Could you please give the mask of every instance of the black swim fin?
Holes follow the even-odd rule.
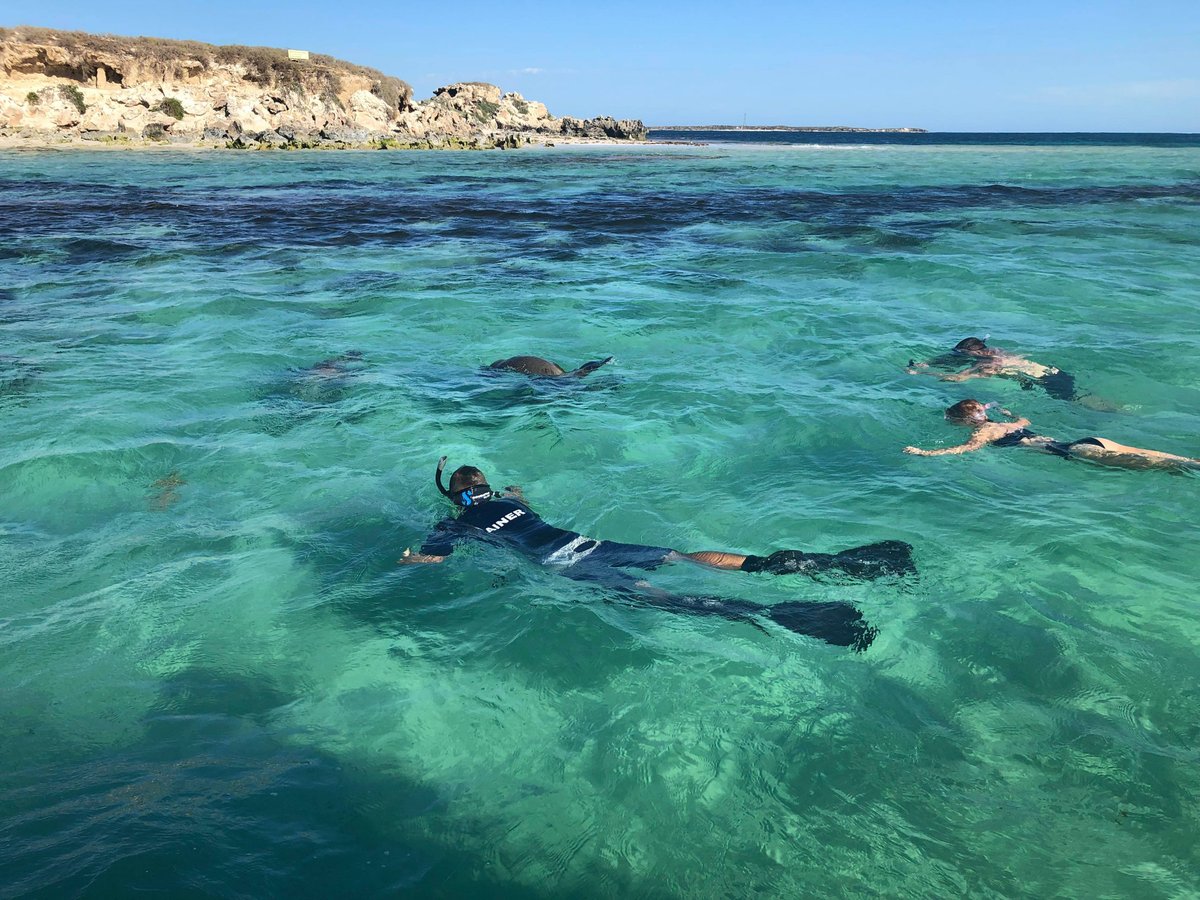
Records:
[[[776,574],[802,574],[814,577],[832,572],[857,579],[872,579],[891,575],[902,576],[916,573],[911,545],[901,541],[889,540],[844,550],[835,554],[811,553],[795,550],[781,550],[766,557],[748,556],[741,567],[743,571]]]
[[[773,621],[793,632],[818,638],[835,645],[850,647],[859,652],[867,650],[877,634],[877,629],[867,624],[859,610],[850,604],[838,602],[821,602],[815,603],[794,601],[763,608],[763,612]]]
[[[857,651],[866,650],[878,632],[865,622],[861,612],[850,604],[839,602],[815,602],[789,601],[770,606],[761,606],[742,600],[705,596],[651,595],[637,596],[637,602],[673,612],[693,615],[718,616],[733,621],[748,624],[761,631],[766,631],[756,619],[762,616],[795,633],[817,638],[837,646],[851,647]]]
[[[572,372],[568,373],[569,376],[578,377],[583,377],[587,375],[611,361],[614,357],[610,356],[602,360],[587,362]]]

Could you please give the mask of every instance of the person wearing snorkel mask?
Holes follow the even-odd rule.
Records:
[[[1066,401],[1077,400],[1074,377],[1054,367],[1043,365],[1002,349],[986,346],[986,338],[968,337],[959,342],[950,353],[942,354],[922,363],[910,359],[906,371],[910,374],[929,374],[948,382],[960,382],[976,378],[1001,377],[1019,380],[1023,387],[1029,389],[1036,385],[1041,386],[1049,396]],[[946,374],[927,371],[931,368],[946,369],[960,368],[965,365],[969,367],[962,371]]]
[[[859,579],[915,573],[910,544],[899,541],[884,541],[831,554],[783,550],[764,557],[721,551],[682,552],[669,548],[596,540],[547,524],[525,502],[517,489],[509,487],[497,493],[490,487],[483,472],[472,466],[462,466],[451,475],[449,489],[443,486],[441,479],[446,457],[441,458],[434,479],[439,490],[462,509],[457,518],[444,520],[416,554],[407,549],[401,563],[439,563],[452,553],[455,539],[471,537],[509,544],[546,565],[570,569],[586,561],[588,565],[576,571],[590,571],[598,567],[652,569],[667,562],[688,561],[720,569],[777,574],[833,575]]]
[[[904,448],[905,453],[923,456],[955,455],[975,451],[987,446],[1002,447],[1025,447],[1039,450],[1069,459],[1084,459],[1104,465],[1134,469],[1160,468],[1180,470],[1200,467],[1200,460],[1167,453],[1122,445],[1104,438],[1088,437],[1065,443],[1031,431],[1029,419],[1015,417],[1005,408],[998,411],[1012,421],[998,422],[990,419],[987,411],[998,406],[995,402],[986,404],[974,399],[965,399],[945,409],[945,418],[954,424],[967,426],[973,429],[970,439],[961,445],[930,450],[909,446]]]
[[[441,481],[446,457],[440,459],[434,479],[439,490],[462,510],[456,518],[443,520],[416,553],[407,548],[398,563],[441,563],[451,554],[458,539],[479,539],[511,548],[573,580],[596,582],[641,604],[693,615],[713,615],[757,625],[757,618],[765,617],[790,630],[862,651],[876,635],[853,605],[837,602],[788,602],[765,606],[735,599],[673,596],[627,574],[624,569],[651,570],[665,563],[683,560],[722,569],[781,574],[866,578],[915,573],[910,545],[899,541],[886,541],[831,554],[810,554],[788,549],[764,558],[722,551],[683,553],[670,548],[597,540],[545,523],[512,486],[495,492],[480,469],[466,465],[453,472],[448,489]]]

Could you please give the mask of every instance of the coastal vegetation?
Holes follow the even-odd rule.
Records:
[[[184,116],[184,110],[182,104],[177,98],[171,97],[166,97],[159,106],[160,111],[164,112],[177,120],[182,120]]]
[[[480,99],[475,102],[475,116],[481,122],[486,122],[492,119],[499,110],[499,104]]]
[[[74,85],[66,85],[59,88],[61,95],[71,103],[81,115],[86,111],[87,107],[82,94],[78,87]]]

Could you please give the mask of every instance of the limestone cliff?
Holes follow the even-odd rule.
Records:
[[[113,143],[165,143],[243,147],[515,147],[534,139],[545,142],[560,137],[644,140],[646,131],[640,120],[586,119],[553,117],[544,105],[489,84],[465,83],[440,88],[431,99],[417,102],[407,82],[323,55],[267,48],[231,47],[149,38],[128,38],[20,27],[0,30],[0,134],[32,143],[90,141]]]

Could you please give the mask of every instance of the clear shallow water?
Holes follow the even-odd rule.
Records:
[[[1193,147],[1043,145],[1035,146],[748,146],[592,148],[509,154],[0,154],[0,680],[0,863],[6,895],[384,894],[521,896],[1188,895],[1200,890],[1196,514],[1200,478],[1109,470],[1012,449],[939,460],[903,456],[901,447],[961,441],[940,410],[968,393],[1003,402],[1055,437],[1092,435],[1190,455],[1200,454],[1200,156]],[[548,521],[602,538],[699,548],[828,550],[891,537],[915,544],[920,581],[845,586],[672,567],[652,574],[660,587],[758,600],[841,599],[855,602],[881,631],[864,655],[776,631],[625,606],[492,547],[463,548],[444,567],[398,568],[393,562],[446,512],[430,478],[441,453],[518,484]],[[1063,368],[1123,412],[1102,412],[994,380],[963,387],[903,375],[903,363],[989,331],[994,342]],[[614,364],[569,387],[479,375],[479,365],[524,352],[572,364],[614,353]],[[341,378],[305,370],[352,348],[364,359]]]

